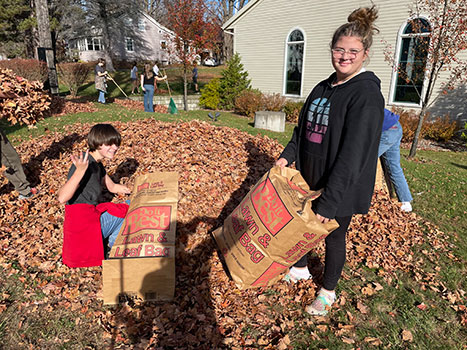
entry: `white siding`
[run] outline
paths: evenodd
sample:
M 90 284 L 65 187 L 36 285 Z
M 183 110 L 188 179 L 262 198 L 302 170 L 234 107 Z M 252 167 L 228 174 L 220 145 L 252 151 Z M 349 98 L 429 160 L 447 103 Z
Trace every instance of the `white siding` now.
M 252 80 L 252 85 L 265 93 L 283 93 L 285 54 L 287 36 L 293 28 L 300 28 L 304 33 L 306 39 L 305 46 L 302 98 L 303 100 L 315 85 L 333 72 L 331 61 L 329 44 L 333 33 L 338 26 L 346 22 L 348 14 L 357 7 L 372 6 L 369 1 L 346 0 L 338 1 L 286 0 L 260 0 L 230 25 L 234 32 L 234 50 L 240 54 L 242 61 Z M 381 80 L 382 93 L 387 103 L 389 102 L 389 93 L 393 71 L 389 63 L 385 61 L 384 52 L 388 43 L 395 51 L 398 32 L 408 18 L 410 2 L 399 0 L 374 0 L 379 12 L 379 17 L 375 24 L 380 29 L 380 33 L 375 36 L 366 68 L 374 72 Z M 459 114 L 455 106 L 455 99 L 451 98 L 448 102 L 454 115 Z M 465 89 L 463 93 L 458 91 L 456 97 L 463 96 L 465 105 Z M 434 96 L 440 94 L 438 89 Z

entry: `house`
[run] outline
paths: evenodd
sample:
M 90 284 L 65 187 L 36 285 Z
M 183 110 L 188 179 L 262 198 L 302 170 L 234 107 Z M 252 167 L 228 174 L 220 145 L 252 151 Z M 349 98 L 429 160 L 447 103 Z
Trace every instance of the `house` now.
M 252 0 L 222 26 L 223 30 L 234 38 L 234 51 L 241 56 L 242 62 L 252 81 L 252 87 L 260 90 L 264 93 L 278 93 L 290 99 L 304 100 L 314 86 L 333 72 L 330 56 L 330 43 L 332 35 L 339 25 L 347 22 L 347 17 L 351 11 L 359 7 L 376 5 L 379 11 L 379 17 L 375 24 L 381 32 L 375 36 L 366 68 L 374 72 L 381 80 L 382 92 L 388 107 L 399 106 L 408 109 L 420 109 L 420 99 L 414 87 L 401 78 L 400 73 L 394 71 L 385 58 L 388 45 L 392 47 L 391 57 L 395 57 L 399 62 L 412 62 L 405 67 L 408 75 L 414 74 L 416 69 L 423 69 L 426 61 L 417 59 L 417 44 L 427 41 L 427 33 L 430 29 L 430 21 L 425 15 L 417 19 L 421 29 L 415 31 L 408 21 L 410 3 L 402 0 L 377 0 L 371 1 L 345 0 L 340 1 L 268 0 Z M 440 82 L 444 79 L 442 75 L 437 83 L 432 98 L 437 98 L 431 109 L 433 115 L 442 116 L 449 113 L 451 117 L 460 121 L 466 119 L 467 113 L 464 112 L 467 100 L 466 87 L 462 87 L 447 94 L 441 94 Z M 423 92 L 426 82 L 421 79 L 415 83 Z M 467 59 L 467 54 L 465 50 L 462 59 Z
M 170 64 L 176 60 L 175 56 L 170 53 L 169 47 L 171 44 L 171 40 L 175 35 L 172 31 L 158 23 L 148 14 L 140 12 L 137 24 L 129 18 L 125 24 L 129 27 L 134 29 L 132 34 L 127 36 L 117 35 L 112 36 L 112 54 L 114 59 L 125 61 L 158 61 L 164 65 Z M 102 56 L 103 42 L 102 36 L 97 32 L 92 36 L 85 36 L 74 39 L 69 42 L 69 48 L 78 59 L 85 62 L 95 61 Z

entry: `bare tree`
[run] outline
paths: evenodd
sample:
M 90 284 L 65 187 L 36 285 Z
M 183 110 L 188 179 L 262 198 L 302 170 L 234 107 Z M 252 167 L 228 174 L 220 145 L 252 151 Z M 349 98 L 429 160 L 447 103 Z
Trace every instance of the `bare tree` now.
M 58 94 L 58 81 L 56 69 L 55 64 L 54 53 L 52 47 L 52 41 L 49 18 L 49 13 L 48 9 L 47 0 L 35 0 L 35 5 L 37 22 L 38 26 L 39 42 L 39 49 L 44 53 L 46 62 L 48 67 L 48 83 L 50 90 L 52 94 Z
M 220 24 L 221 25 L 227 21 L 247 4 L 249 0 L 211 0 L 211 6 Z M 223 33 L 222 42 L 222 59 L 226 60 L 230 59 L 233 55 L 233 38 L 231 34 L 227 33 Z
M 130 36 L 134 30 L 134 25 L 138 20 L 140 11 L 142 10 L 140 2 L 136 1 L 104 0 L 83 0 L 82 5 L 85 10 L 86 26 L 85 31 L 94 36 L 102 36 L 104 46 L 102 50 L 104 58 L 107 63 L 107 71 L 114 71 L 113 58 L 113 49 L 115 37 L 119 41 L 121 37 Z
M 440 82 L 441 94 L 445 94 L 462 84 L 467 83 L 467 60 L 462 60 L 460 54 L 467 49 L 467 0 L 415 0 L 413 8 L 409 12 L 411 20 L 409 22 L 413 33 L 423 33 L 423 35 L 411 34 L 411 47 L 417 49 L 411 51 L 415 56 L 406 62 L 398 62 L 389 46 L 385 57 L 393 66 L 398 73 L 398 79 L 404 80 L 418 96 L 421 105 L 421 109 L 418 115 L 419 119 L 413 142 L 410 150 L 409 157 L 415 157 L 419 138 L 425 116 L 428 110 L 440 95 L 433 97 L 433 93 L 441 76 L 446 77 Z M 429 22 L 422 20 L 427 14 Z M 408 52 L 404 53 L 409 56 Z

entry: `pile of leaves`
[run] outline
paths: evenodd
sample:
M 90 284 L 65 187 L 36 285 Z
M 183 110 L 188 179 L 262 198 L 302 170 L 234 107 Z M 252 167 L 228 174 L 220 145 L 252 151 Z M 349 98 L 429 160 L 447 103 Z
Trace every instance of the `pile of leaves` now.
M 322 280 L 323 244 L 314 251 L 313 279 L 292 284 L 281 281 L 271 287 L 241 291 L 227 278 L 209 233 L 221 224 L 263 174 L 272 166 L 282 150 L 282 146 L 266 136 L 252 136 L 237 130 L 197 121 L 173 124 L 150 120 L 125 123 L 114 122 L 114 126 L 122 133 L 123 143 L 114 161 L 106 166 L 115 181 L 131 186 L 136 175 L 154 171 L 178 171 L 180 192 L 177 217 L 176 267 L 176 290 L 173 302 L 147 303 L 131 299 L 117 306 L 107 307 L 102 306 L 102 268 L 70 269 L 61 263 L 61 250 L 64 209 L 56 200 L 56 192 L 65 181 L 70 162 L 70 155 L 86 149 L 85 137 L 91 126 L 86 124 L 73 125 L 59 133 L 49 133 L 40 139 L 24 142 L 17 150 L 22 157 L 28 177 L 42 190 L 33 200 L 17 202 L 15 193 L 7 191 L 8 185 L 5 179 L 0 194 L 0 269 L 7 272 L 5 278 L 15 278 L 24 284 L 24 302 L 18 305 L 11 302 L 9 293 L 4 292 L 0 302 L 0 313 L 16 312 L 21 321 L 5 324 L 6 332 L 18 334 L 18 347 L 45 348 L 50 344 L 64 345 L 71 340 L 59 335 L 52 339 L 33 338 L 27 328 L 38 313 L 53 320 L 53 315 L 74 312 L 80 315 L 74 322 L 75 327 L 81 327 L 89 348 L 103 348 L 103 342 L 113 348 L 156 349 L 244 349 L 260 347 L 264 349 L 288 349 L 296 324 L 305 327 L 318 324 L 318 329 L 331 331 L 351 344 L 355 328 L 355 317 L 349 311 L 345 318 L 329 322 L 326 318 L 310 319 L 302 309 L 313 300 Z M 348 262 L 352 276 L 344 273 L 343 279 L 360 278 L 362 266 L 377 269 L 389 284 L 398 270 L 411 271 L 419 282 L 436 291 L 458 311 L 462 322 L 467 323 L 462 291 L 449 291 L 441 285 L 435 274 L 424 272 L 421 261 L 413 258 L 413 248 L 429 243 L 431 249 L 426 254 L 427 259 L 435 259 L 440 254 L 448 255 L 451 248 L 443 233 L 428 224 L 428 236 L 415 214 L 403 214 L 385 192 L 376 192 L 369 215 L 354 217 L 348 236 Z M 347 303 L 355 304 L 360 312 L 365 313 L 364 298 L 381 290 L 380 284 L 369 281 L 355 297 L 342 292 L 335 306 L 337 311 Z M 366 342 L 374 345 L 381 344 L 379 338 L 367 338 Z M 306 335 L 319 340 L 320 334 L 312 331 Z
M 38 81 L 29 81 L 21 77 L 16 75 L 10 69 L 0 69 L 0 85 L 2 92 L 8 94 L 11 98 L 0 100 L 0 118 L 6 119 L 13 125 L 18 124 L 32 126 L 38 121 L 44 118 L 50 112 L 51 98 L 43 89 L 42 83 Z
M 133 100 L 127 99 L 115 99 L 114 102 L 115 103 L 130 110 L 144 111 L 144 106 L 142 101 Z M 159 113 L 168 113 L 168 107 L 166 106 L 154 104 L 154 112 Z
M 93 102 L 82 98 L 77 98 L 69 99 L 57 96 L 53 96 L 51 104 L 51 114 L 55 116 L 59 116 L 77 113 L 86 112 L 90 113 L 98 111 L 98 109 Z

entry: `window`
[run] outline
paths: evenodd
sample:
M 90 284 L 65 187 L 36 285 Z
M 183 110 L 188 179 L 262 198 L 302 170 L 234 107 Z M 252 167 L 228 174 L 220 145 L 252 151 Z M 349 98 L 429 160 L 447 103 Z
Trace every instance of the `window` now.
M 301 30 L 296 29 L 291 32 L 287 39 L 286 48 L 285 79 L 285 95 L 301 95 L 302 85 L 303 66 L 304 44 L 305 46 L 304 36 Z
M 83 38 L 78 41 L 78 47 L 80 51 L 87 51 L 85 50 L 92 51 L 99 51 L 103 49 L 103 44 L 101 39 L 99 38 Z
M 126 51 L 131 52 L 135 51 L 134 50 L 134 40 L 131 38 L 125 38 L 125 45 Z
M 145 31 L 145 23 L 144 19 L 139 19 L 138 22 L 138 30 L 141 31 Z
M 397 67 L 400 67 L 393 75 L 391 101 L 397 103 L 413 104 L 420 105 L 421 97 L 423 94 L 423 84 L 425 76 L 425 71 L 430 40 L 431 27 L 428 21 L 422 18 L 417 18 L 409 20 L 400 33 L 396 49 L 398 53 Z
M 161 40 L 163 41 L 160 41 L 160 47 L 162 50 L 166 50 L 167 48 L 167 44 L 165 40 Z
M 86 39 L 84 38 L 80 39 L 79 38 L 77 45 L 78 43 L 78 50 L 81 51 L 86 51 Z

